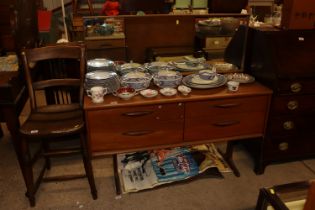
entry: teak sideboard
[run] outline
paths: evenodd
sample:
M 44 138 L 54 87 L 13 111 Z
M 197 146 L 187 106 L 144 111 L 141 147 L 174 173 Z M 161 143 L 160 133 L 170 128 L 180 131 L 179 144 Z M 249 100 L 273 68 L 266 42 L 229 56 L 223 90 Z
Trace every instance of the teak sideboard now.
M 129 100 L 123 100 L 117 97 L 110 95 L 106 95 L 102 104 L 94 104 L 89 97 L 85 96 L 84 105 L 87 128 L 87 136 L 91 152 L 93 156 L 97 156 L 101 154 L 115 154 L 125 152 L 171 147 L 196 144 L 227 141 L 263 137 L 265 130 L 272 91 L 258 83 L 241 85 L 238 92 L 230 93 L 226 87 L 204 90 L 193 89 L 190 95 L 186 96 L 178 94 L 176 96 L 168 97 L 160 95 L 154 98 L 145 98 L 140 95 L 138 95 Z M 240 176 L 232 161 L 232 144 L 228 144 L 225 157 L 235 174 L 235 175 Z

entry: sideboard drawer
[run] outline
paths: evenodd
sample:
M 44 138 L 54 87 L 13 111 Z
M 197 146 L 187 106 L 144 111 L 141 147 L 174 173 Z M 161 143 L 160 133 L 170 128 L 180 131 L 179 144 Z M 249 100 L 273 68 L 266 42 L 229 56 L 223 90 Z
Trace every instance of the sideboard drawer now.
M 89 40 L 85 41 L 87 49 L 97 49 L 97 50 L 109 48 L 116 47 L 124 47 L 125 45 L 125 39 L 104 39 L 102 40 Z
M 212 117 L 206 117 L 186 118 L 185 125 L 184 140 L 188 141 L 212 139 L 225 138 L 234 138 L 237 136 L 242 136 L 259 135 L 263 135 L 264 131 L 265 119 L 265 112 L 247 112 L 243 113 L 227 114 L 223 114 L 217 115 L 216 113 L 212 113 Z
M 148 123 L 156 121 L 156 122 L 161 121 L 165 121 L 173 120 L 182 119 L 184 114 L 184 105 L 181 103 L 176 103 L 172 104 L 167 104 L 146 106 L 142 106 L 123 108 L 118 108 L 99 110 L 92 111 L 87 113 L 87 117 L 94 120 L 89 121 L 94 124 L 98 124 L 102 125 L 112 123 L 125 125 L 125 126 L 139 123 L 148 122 Z
M 90 147 L 93 152 L 104 151 L 112 151 L 132 149 L 148 147 L 171 144 L 176 143 L 181 143 L 183 136 L 183 120 L 175 120 L 177 121 L 172 121 L 160 123 L 145 122 L 126 126 L 123 124 L 114 124 L 108 123 L 100 127 L 91 127 L 89 135 L 90 143 Z
M 219 100 L 204 101 L 196 102 L 190 102 L 186 103 L 185 108 L 185 114 L 186 118 L 197 117 L 201 116 L 204 117 L 211 117 L 211 118 L 215 115 L 223 115 L 228 113 L 230 114 L 256 111 L 261 112 L 266 110 L 268 106 L 268 101 L 266 96 L 256 96 L 258 97 L 244 98 L 229 99 Z

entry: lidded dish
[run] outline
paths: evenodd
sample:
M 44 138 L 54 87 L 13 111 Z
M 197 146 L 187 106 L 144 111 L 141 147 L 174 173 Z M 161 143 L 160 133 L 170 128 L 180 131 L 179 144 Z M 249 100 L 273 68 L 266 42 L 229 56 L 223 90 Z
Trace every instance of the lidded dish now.
M 94 58 L 96 59 L 91 59 L 87 61 L 87 72 L 96 71 L 111 71 L 116 72 L 116 66 L 115 62 L 104 58 Z
M 96 86 L 101 86 L 105 88 L 107 88 L 107 93 L 111 93 L 116 91 L 120 86 L 120 82 L 117 73 L 108 71 L 94 71 L 86 73 L 85 78 L 85 83 L 84 85 L 86 90 L 89 90 L 91 87 Z
M 118 71 L 120 75 L 122 75 L 126 74 L 130 72 L 137 71 L 145 72 L 145 69 L 141 67 L 143 66 L 141 64 L 137 63 L 129 62 L 131 63 L 125 63 L 121 65 L 120 64 L 117 68 L 117 72 Z
M 124 74 L 121 78 L 121 82 L 120 80 L 121 86 L 125 86 L 134 88 L 136 91 L 145 89 L 149 87 L 152 76 L 148 73 L 146 73 L 138 71 L 135 71 Z
M 160 70 L 157 72 L 153 74 L 153 76 L 154 84 L 161 88 L 170 87 L 176 87 L 180 84 L 182 79 L 182 75 L 180 72 L 166 69 L 162 70 Z
M 144 64 L 144 66 L 150 73 L 154 73 L 159 71 L 160 70 L 167 69 L 172 70 L 175 68 L 168 63 L 169 62 L 159 61 L 154 61 L 149 63 Z

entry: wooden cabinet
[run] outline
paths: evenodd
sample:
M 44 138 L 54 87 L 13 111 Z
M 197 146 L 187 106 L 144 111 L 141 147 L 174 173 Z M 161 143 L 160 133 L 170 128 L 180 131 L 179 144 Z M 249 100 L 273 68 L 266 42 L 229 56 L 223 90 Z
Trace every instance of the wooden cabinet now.
M 8 0 L 0 2 L 0 47 L 1 47 L 8 51 L 14 51 L 18 52 L 22 47 L 33 47 L 37 44 L 38 38 L 37 17 L 36 0 Z
M 113 17 L 99 16 L 94 18 L 90 17 L 83 17 L 83 21 L 84 26 L 83 28 L 85 36 L 84 40 L 86 44 L 87 48 L 87 58 L 89 59 L 102 58 L 106 58 L 112 60 L 118 60 L 127 61 L 127 51 L 126 40 L 124 31 L 124 18 L 120 17 Z
M 106 95 L 102 104 L 93 104 L 89 98 L 85 96 L 84 106 L 86 118 L 89 144 L 93 154 L 103 153 L 110 154 L 118 152 L 134 151 L 143 149 L 162 148 L 176 146 L 210 142 L 225 141 L 241 139 L 252 137 L 263 137 L 270 98 L 272 91 L 259 84 L 258 83 L 241 86 L 239 91 L 234 93 L 229 93 L 225 87 L 218 88 L 214 90 L 193 90 L 189 96 L 184 96 L 178 95 L 171 97 L 167 97 L 160 95 L 154 98 L 144 98 L 140 95 L 136 96 L 129 100 L 123 100 L 111 95 Z
M 273 162 L 293 160 L 315 156 L 315 133 L 313 128 L 315 113 L 315 66 L 314 62 L 315 52 L 315 30 L 288 30 L 284 31 L 276 29 L 261 29 L 252 29 L 250 33 L 250 47 L 251 45 L 249 68 L 257 80 L 272 88 L 274 92 L 270 108 L 270 112 L 266 135 L 263 144 L 259 144 L 257 153 L 255 146 L 248 147 L 250 151 L 256 159 L 256 172 L 263 173 L 265 166 Z

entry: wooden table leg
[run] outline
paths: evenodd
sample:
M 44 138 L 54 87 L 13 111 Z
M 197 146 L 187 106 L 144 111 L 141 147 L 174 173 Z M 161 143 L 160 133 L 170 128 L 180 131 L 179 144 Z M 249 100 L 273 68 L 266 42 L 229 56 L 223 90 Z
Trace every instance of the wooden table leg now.
M 119 179 L 118 169 L 117 160 L 117 156 L 115 153 L 113 156 L 114 176 L 115 181 L 116 195 L 118 195 L 118 196 L 122 194 L 121 188 L 120 177 Z
M 226 149 L 225 153 L 220 152 L 233 172 L 236 177 L 240 177 L 240 173 L 236 166 L 235 165 L 233 159 L 233 150 L 235 143 L 235 141 L 229 141 L 228 140 Z
M 2 138 L 4 134 L 3 133 L 1 126 L 0 124 L 0 138 Z

